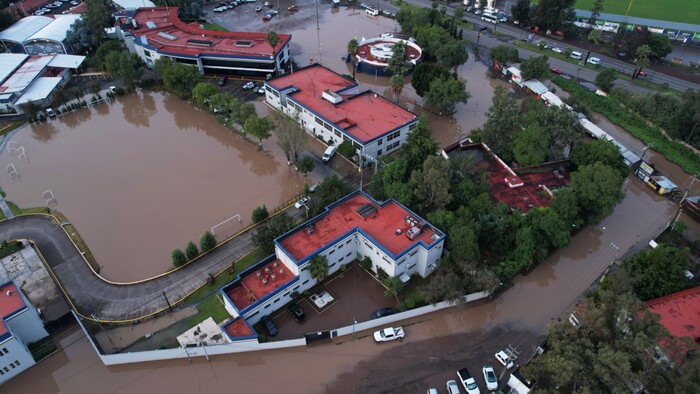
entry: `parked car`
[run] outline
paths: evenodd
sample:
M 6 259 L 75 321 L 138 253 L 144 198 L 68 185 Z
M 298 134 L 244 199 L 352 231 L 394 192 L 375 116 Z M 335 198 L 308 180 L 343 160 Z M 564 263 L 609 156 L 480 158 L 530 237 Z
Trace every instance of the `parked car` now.
M 450 380 L 446 382 L 446 389 L 448 394 L 461 394 L 458 386 L 455 380 Z
M 276 326 L 272 320 L 269 316 L 264 316 L 261 320 L 262 323 L 269 336 L 273 337 L 277 335 L 278 334 L 278 330 Z
M 299 305 L 295 303 L 293 303 L 288 306 L 288 309 L 290 313 L 296 321 L 304 321 L 306 317 L 305 314 Z
M 480 390 L 474 378 L 466 368 L 458 370 L 457 375 L 460 381 L 468 394 L 480 394 Z
M 572 51 L 574 52 L 571 52 L 570 57 L 577 60 L 581 60 L 583 56 L 582 53 L 576 51 Z
M 437 389 L 433 388 L 431 388 L 427 390 L 427 394 L 438 394 L 438 393 Z
M 264 86 L 264 85 L 256 89 L 256 93 L 259 94 L 265 94 L 266 90 Z
M 587 62 L 594 65 L 599 65 L 601 64 L 601 60 L 599 58 L 590 56 L 587 61 Z
M 319 183 L 315 183 L 309 187 L 309 192 L 313 193 L 317 190 L 320 185 Z
M 255 87 L 255 83 L 251 81 L 252 82 L 248 82 L 242 86 L 244 90 L 249 90 L 254 88 Z
M 482 372 L 485 380 L 487 389 L 491 391 L 494 391 L 498 389 L 498 380 L 493 367 L 487 364 L 482 368 Z
M 46 111 L 47 116 L 50 117 L 56 117 L 56 113 L 55 112 L 52 108 L 47 108 Z
M 299 209 L 303 206 L 309 201 L 310 201 L 310 197 L 308 196 L 302 198 L 295 203 L 295 208 Z
M 291 5 L 288 7 L 288 11 L 293 12 L 298 11 L 298 7 L 295 5 Z
M 225 85 L 227 81 L 227 77 L 225 76 L 216 81 L 218 86 L 223 86 Z
M 640 77 L 645 77 L 649 75 L 645 72 L 640 70 L 638 73 L 639 78 Z
M 73 0 L 73 1 L 70 2 L 71 5 L 76 6 L 79 4 L 78 1 Z
M 555 67 L 551 67 L 550 70 L 552 73 L 557 74 L 562 74 L 562 71 L 559 69 Z
M 388 307 L 384 307 L 386 308 L 382 308 L 375 311 L 371 314 L 371 319 L 377 319 L 382 317 L 391 315 L 396 313 L 395 309 Z
M 466 12 L 470 12 L 474 9 L 473 8 L 472 6 L 467 6 L 469 7 L 465 7 L 464 10 Z
M 561 54 L 562 52 L 563 54 L 563 50 L 561 48 L 557 47 L 553 47 L 552 50 L 553 52 Z
M 109 90 L 112 94 L 116 94 L 117 92 L 117 87 L 115 86 L 111 86 L 110 85 Z
M 405 333 L 402 327 L 389 327 L 376 331 L 373 336 L 376 343 L 381 343 L 386 342 L 393 341 L 398 339 L 402 341 L 405 336 Z
M 514 365 L 513 361 L 506 352 L 507 351 L 499 351 L 499 352 L 495 354 L 495 358 L 504 366 L 508 369 L 511 369 Z

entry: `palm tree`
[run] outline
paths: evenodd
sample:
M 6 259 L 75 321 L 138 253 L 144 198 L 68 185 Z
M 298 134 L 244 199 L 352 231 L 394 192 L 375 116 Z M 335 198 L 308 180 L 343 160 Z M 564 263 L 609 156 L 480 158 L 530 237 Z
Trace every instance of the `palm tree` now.
M 404 80 L 403 76 L 399 74 L 396 74 L 391 76 L 389 80 L 389 84 L 391 88 L 393 93 L 394 93 L 396 102 L 398 103 L 400 99 L 400 95 L 404 86 Z
M 637 66 L 634 71 L 632 77 L 637 78 L 639 74 L 644 68 L 648 67 L 650 63 L 649 56 L 651 55 L 652 51 L 650 46 L 645 44 L 638 47 L 636 53 L 637 57 L 636 62 Z
M 311 259 L 310 264 L 310 276 L 320 282 L 327 277 L 329 270 L 327 258 L 325 256 L 317 255 Z
M 588 51 L 585 59 L 584 60 L 584 64 L 587 62 L 591 52 L 592 46 L 592 45 L 597 44 L 601 41 L 601 31 L 599 30 L 593 30 L 588 34 L 587 38 L 589 45 Z
M 350 55 L 351 55 L 352 69 L 352 73 L 353 81 L 355 78 L 356 70 L 355 63 L 356 55 L 359 49 L 359 42 L 354 38 L 349 41 L 347 45 L 347 49 Z
M 271 46 L 272 52 L 273 66 L 273 70 L 276 75 L 277 72 L 276 50 L 276 46 L 280 43 L 281 40 L 277 34 L 272 30 L 270 30 L 267 35 L 266 40 L 267 43 Z

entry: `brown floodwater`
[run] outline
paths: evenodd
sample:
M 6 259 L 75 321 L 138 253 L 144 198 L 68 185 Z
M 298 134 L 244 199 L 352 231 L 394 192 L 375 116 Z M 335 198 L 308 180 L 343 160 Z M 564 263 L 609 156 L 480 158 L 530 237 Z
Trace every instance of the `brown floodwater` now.
M 251 211 L 262 203 L 271 209 L 290 199 L 304 186 L 303 177 L 286 165 L 286 161 L 274 138 L 264 141 L 265 150 L 260 153 L 255 145 L 219 124 L 215 117 L 170 94 L 144 91 L 118 98 L 115 102 L 77 111 L 42 124 L 33 124 L 20 130 L 12 138 L 28 154 L 29 162 L 20 160 L 6 149 L 0 155 L 0 165 L 15 164 L 21 180 L 12 180 L 8 174 L 0 178 L 0 183 L 8 198 L 23 207 L 44 206 L 43 191 L 52 190 L 57 202 L 56 206 L 76 227 L 101 266 L 101 275 L 113 281 L 133 281 L 159 274 L 171 268 L 170 253 L 174 248 L 183 248 L 190 239 L 196 243 L 204 231 L 238 213 L 242 221 L 235 219 L 214 230 L 219 236 L 230 234 L 250 222 Z

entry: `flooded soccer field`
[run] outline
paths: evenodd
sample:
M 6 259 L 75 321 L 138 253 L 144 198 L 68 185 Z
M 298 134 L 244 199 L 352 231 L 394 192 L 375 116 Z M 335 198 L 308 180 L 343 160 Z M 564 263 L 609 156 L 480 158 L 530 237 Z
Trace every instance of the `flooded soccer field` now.
M 203 232 L 235 215 L 241 215 L 214 230 L 221 235 L 239 230 L 250 222 L 251 210 L 264 204 L 271 209 L 292 198 L 304 185 L 303 177 L 288 166 L 273 137 L 264 142 L 265 150 L 260 153 L 255 145 L 219 124 L 215 117 L 170 94 L 144 91 L 117 98 L 112 102 L 77 111 L 43 123 L 35 123 L 20 130 L 10 138 L 27 153 L 28 161 L 24 161 L 4 150 L 0 156 L 3 167 L 13 162 L 19 174 L 19 180 L 12 180 L 8 174 L 0 178 L 0 183 L 8 198 L 23 207 L 45 206 L 44 191 L 51 190 L 58 203 L 52 207 L 62 212 L 76 227 L 96 258 L 104 277 L 119 282 L 138 280 L 165 272 L 171 267 L 170 252 L 176 248 L 183 248 L 190 239 L 196 243 Z

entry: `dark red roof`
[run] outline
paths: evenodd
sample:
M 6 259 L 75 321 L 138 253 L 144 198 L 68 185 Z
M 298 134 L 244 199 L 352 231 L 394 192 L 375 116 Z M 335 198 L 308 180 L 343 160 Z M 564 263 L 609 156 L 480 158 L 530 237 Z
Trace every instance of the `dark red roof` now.
M 177 17 L 178 7 L 148 7 L 138 9 L 132 18 L 138 22 L 138 27 L 134 29 L 129 29 L 135 36 L 146 37 L 147 45 L 166 53 L 197 57 L 201 55 L 215 55 L 227 57 L 272 57 L 272 49 L 267 42 L 267 33 L 213 31 L 200 28 L 198 24 L 186 24 Z M 291 40 L 291 35 L 285 34 L 278 34 L 280 42 L 275 49 L 276 54 Z M 205 45 L 198 45 L 191 42 L 210 42 Z M 128 19 L 128 13 L 125 13 L 123 23 Z M 165 33 L 170 38 L 165 38 L 158 33 Z M 155 28 L 149 28 L 148 24 L 154 24 Z M 127 28 L 131 25 L 123 24 Z
M 15 285 L 11 281 L 0 288 L 0 317 L 3 319 L 7 318 L 26 307 L 24 302 Z M 4 322 L 0 322 L 0 336 L 7 333 L 7 329 Z
M 406 215 L 415 220 L 420 219 L 408 211 L 398 203 L 390 201 L 381 206 L 372 201 L 363 194 L 359 193 L 347 200 L 331 208 L 329 212 L 313 222 L 313 231 L 308 231 L 304 225 L 278 242 L 296 261 L 301 261 L 312 253 L 331 243 L 342 235 L 356 228 L 360 229 L 377 242 L 384 249 L 395 255 L 399 254 L 418 242 L 422 241 L 429 246 L 433 241 L 431 237 L 435 233 L 430 226 L 426 224 L 424 231 L 412 240 L 407 237 L 407 232 L 412 226 L 406 220 Z M 364 217 L 357 211 L 367 204 L 372 205 L 376 211 Z M 398 235 L 397 230 L 402 230 Z
M 406 125 L 416 119 L 416 115 L 375 93 L 368 91 L 352 96 L 344 96 L 342 102 L 335 105 L 321 96 L 326 89 L 343 96 L 344 91 L 356 86 L 354 82 L 320 65 L 316 64 L 294 71 L 293 73 L 277 77 L 266 83 L 279 90 L 293 86 L 298 90 L 289 96 L 319 116 L 343 129 L 346 133 L 358 141 L 365 143 Z
M 668 330 L 671 335 L 678 337 L 690 337 L 697 342 L 700 338 L 700 286 L 648 301 L 646 303 L 650 310 L 661 316 L 660 323 Z

